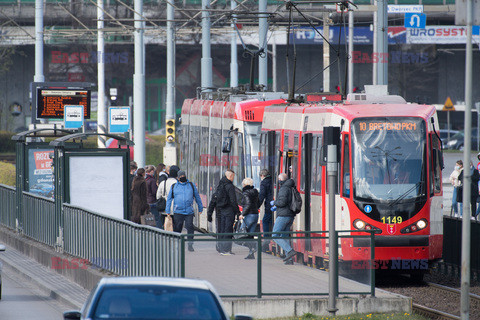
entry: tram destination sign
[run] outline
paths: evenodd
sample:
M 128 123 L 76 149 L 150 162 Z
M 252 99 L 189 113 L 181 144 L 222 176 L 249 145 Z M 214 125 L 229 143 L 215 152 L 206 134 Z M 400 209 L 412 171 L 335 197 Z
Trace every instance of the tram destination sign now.
M 90 119 L 90 105 L 91 91 L 82 89 L 44 88 L 37 88 L 37 104 L 36 113 L 37 119 L 63 119 L 65 107 L 67 105 L 80 105 L 84 107 L 84 119 Z
M 402 120 L 404 121 L 390 121 L 384 122 L 376 120 L 368 120 L 366 121 L 361 121 L 357 122 L 357 125 L 360 131 L 360 132 L 379 131 L 401 131 L 399 130 L 406 131 L 416 131 L 418 127 L 418 123 L 414 121 Z

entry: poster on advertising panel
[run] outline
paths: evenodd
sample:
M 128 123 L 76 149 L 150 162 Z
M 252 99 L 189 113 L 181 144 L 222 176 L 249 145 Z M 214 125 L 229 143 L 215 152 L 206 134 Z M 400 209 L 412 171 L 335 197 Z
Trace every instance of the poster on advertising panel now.
M 427 26 L 423 29 L 409 29 L 407 33 L 407 43 L 412 44 L 465 44 L 467 37 L 467 31 L 466 27 L 462 26 Z M 480 26 L 473 26 L 472 31 L 474 44 L 480 41 Z
M 30 149 L 28 153 L 28 187 L 27 191 L 44 197 L 53 198 L 54 194 L 54 189 L 53 166 L 52 168 L 54 149 Z

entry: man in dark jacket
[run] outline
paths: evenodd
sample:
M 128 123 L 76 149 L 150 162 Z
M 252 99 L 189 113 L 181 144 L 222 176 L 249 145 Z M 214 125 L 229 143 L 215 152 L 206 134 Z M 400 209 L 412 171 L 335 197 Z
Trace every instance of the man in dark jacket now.
M 162 228 L 160 218 L 160 214 L 156 206 L 156 196 L 158 185 L 157 187 L 155 176 L 154 177 L 155 172 L 155 168 L 153 165 L 149 165 L 146 169 L 146 178 L 145 178 L 147 189 L 147 204 L 148 202 L 150 208 L 150 212 L 154 215 L 156 223 L 157 228 Z
M 261 169 L 260 174 L 261 181 L 259 195 L 259 207 L 264 203 L 264 215 L 262 221 L 263 232 L 270 232 L 272 224 L 272 214 L 270 202 L 273 200 L 273 184 L 271 175 L 267 169 Z
M 286 231 L 290 231 L 296 214 L 289 208 L 292 201 L 292 188 L 295 188 L 295 184 L 294 180 L 288 178 L 287 174 L 283 173 L 278 176 L 280 188 L 276 200 L 272 203 L 276 208 L 277 214 L 272 233 L 273 232 Z M 291 246 L 289 239 L 283 239 L 279 238 L 274 240 L 286 253 L 284 260 L 288 265 L 293 263 L 292 259 L 296 253 Z M 290 237 L 288 234 L 273 234 L 274 238 L 279 236 L 283 238 Z
M 233 233 L 233 226 L 235 219 L 235 217 L 240 215 L 240 211 L 238 206 L 236 192 L 233 182 L 235 175 L 234 171 L 228 169 L 220 181 L 215 193 L 216 193 L 216 213 L 219 217 L 219 228 L 218 233 Z M 219 244 L 219 250 L 222 255 L 232 255 L 232 241 L 226 241 Z M 220 236 L 221 239 L 231 239 L 233 236 Z

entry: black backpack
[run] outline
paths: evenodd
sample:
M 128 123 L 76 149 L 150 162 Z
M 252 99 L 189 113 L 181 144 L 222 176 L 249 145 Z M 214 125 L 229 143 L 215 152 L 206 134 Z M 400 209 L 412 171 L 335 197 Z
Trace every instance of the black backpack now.
M 289 208 L 289 209 L 296 214 L 300 213 L 302 208 L 302 199 L 300 194 L 298 190 L 294 187 L 292 187 L 292 192 L 291 190 L 292 196 L 291 202 Z

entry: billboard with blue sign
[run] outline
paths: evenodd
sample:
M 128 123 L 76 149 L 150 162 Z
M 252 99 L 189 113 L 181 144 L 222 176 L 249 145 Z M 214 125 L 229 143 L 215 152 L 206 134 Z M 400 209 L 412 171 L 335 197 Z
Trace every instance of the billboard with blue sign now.
M 294 33 L 289 35 L 291 44 L 293 41 L 297 44 L 323 44 L 323 37 L 311 27 L 303 27 L 301 28 L 296 28 Z M 354 45 L 373 45 L 373 31 L 368 27 L 356 27 L 354 30 L 354 35 L 353 39 Z M 388 27 L 388 38 L 389 44 L 406 44 L 406 27 Z M 340 44 L 345 44 L 345 40 L 348 36 L 348 28 L 338 27 L 329 27 L 329 36 L 327 38 L 333 45 L 338 44 L 339 34 L 340 36 Z M 316 29 L 323 34 L 323 28 L 320 27 Z M 293 35 L 295 35 L 295 39 L 293 39 Z

